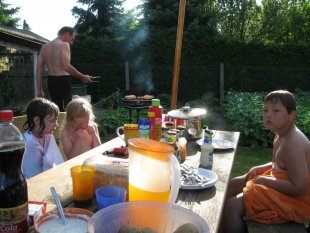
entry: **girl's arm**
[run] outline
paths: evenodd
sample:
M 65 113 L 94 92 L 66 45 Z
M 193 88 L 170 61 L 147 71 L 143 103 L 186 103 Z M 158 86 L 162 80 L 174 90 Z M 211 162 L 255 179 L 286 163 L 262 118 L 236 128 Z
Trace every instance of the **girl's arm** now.
M 93 125 L 88 127 L 88 132 L 91 134 L 92 138 L 92 143 L 93 141 L 92 146 L 93 148 L 99 146 L 101 143 L 99 132 L 97 126 Z

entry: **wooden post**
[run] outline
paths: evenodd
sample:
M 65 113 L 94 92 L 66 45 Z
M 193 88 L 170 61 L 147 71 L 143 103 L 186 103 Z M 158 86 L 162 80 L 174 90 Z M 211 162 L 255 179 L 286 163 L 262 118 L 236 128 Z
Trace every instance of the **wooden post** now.
M 179 7 L 178 26 L 177 30 L 176 47 L 175 51 L 174 70 L 173 75 L 172 90 L 172 94 L 171 98 L 170 107 L 171 110 L 176 108 L 177 96 L 178 88 L 179 74 L 180 64 L 181 54 L 182 42 L 183 32 L 184 20 L 185 12 L 186 0 L 180 0 Z
M 224 64 L 222 63 L 220 63 L 220 100 L 221 102 L 224 101 Z

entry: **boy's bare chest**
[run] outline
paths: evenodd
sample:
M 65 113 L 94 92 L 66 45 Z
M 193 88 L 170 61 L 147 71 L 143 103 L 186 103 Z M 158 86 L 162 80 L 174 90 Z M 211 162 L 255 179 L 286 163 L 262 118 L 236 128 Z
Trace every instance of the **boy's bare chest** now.
M 278 169 L 283 171 L 287 171 L 286 165 L 284 161 L 284 157 L 285 153 L 284 149 L 281 145 L 281 143 L 280 143 L 275 147 L 274 154 L 275 152 L 274 157 L 274 167 L 278 168 Z

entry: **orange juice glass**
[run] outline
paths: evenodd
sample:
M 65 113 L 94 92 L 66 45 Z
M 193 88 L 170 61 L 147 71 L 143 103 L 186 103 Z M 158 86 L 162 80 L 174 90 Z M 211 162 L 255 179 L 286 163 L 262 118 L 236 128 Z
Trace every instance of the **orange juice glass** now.
M 94 182 L 95 170 L 96 170 L 94 166 L 84 165 L 79 165 L 71 168 L 71 174 L 73 186 L 73 198 L 75 202 L 86 202 L 91 201 L 94 195 Z

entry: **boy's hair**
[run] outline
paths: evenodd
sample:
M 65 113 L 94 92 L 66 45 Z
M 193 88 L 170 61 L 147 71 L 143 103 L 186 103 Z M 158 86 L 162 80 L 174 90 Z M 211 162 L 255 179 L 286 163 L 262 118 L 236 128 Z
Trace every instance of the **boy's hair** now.
M 64 33 L 69 32 L 70 36 L 71 35 L 75 33 L 75 29 L 71 27 L 67 26 L 65 26 L 61 28 L 58 32 L 58 36 L 61 35 L 66 34 Z
M 57 105 L 54 103 L 44 98 L 37 97 L 39 98 L 34 98 L 29 104 L 26 110 L 27 120 L 25 124 L 26 129 L 30 134 L 35 127 L 34 118 L 37 116 L 40 120 L 39 134 L 40 136 L 42 132 L 45 128 L 44 119 L 46 116 L 50 116 L 55 113 L 55 118 L 57 117 L 59 113 L 59 109 Z
M 93 115 L 93 110 L 92 106 L 90 102 L 84 98 L 76 98 L 69 102 L 66 108 L 66 123 L 65 128 L 69 130 L 69 131 L 73 130 L 74 126 L 74 119 L 77 117 L 82 117 L 86 115 L 90 116 L 89 117 L 89 123 L 96 126 L 97 124 L 94 122 L 95 118 L 94 113 Z
M 271 92 L 270 93 L 266 95 L 264 99 L 264 103 L 269 102 L 280 102 L 286 109 L 289 114 L 294 111 L 296 111 L 296 101 L 294 95 L 290 92 L 286 90 L 279 90 Z

